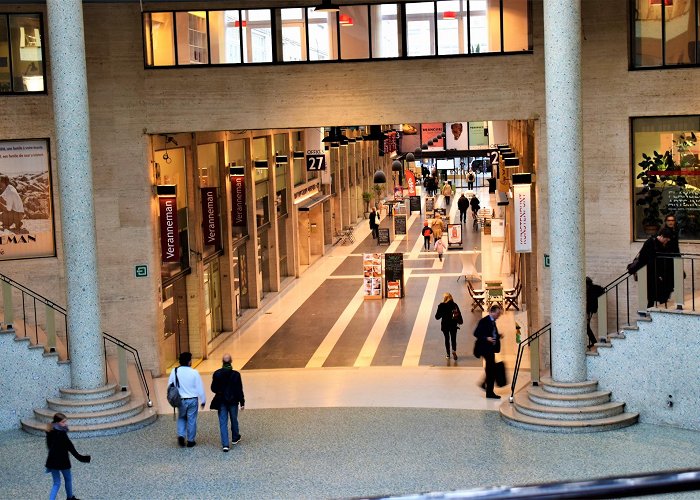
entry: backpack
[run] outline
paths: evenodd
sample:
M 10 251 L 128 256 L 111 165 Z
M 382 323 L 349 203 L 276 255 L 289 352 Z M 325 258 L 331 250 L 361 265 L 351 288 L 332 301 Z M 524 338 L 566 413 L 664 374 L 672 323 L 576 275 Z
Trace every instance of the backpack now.
M 175 384 L 171 383 L 167 389 L 167 400 L 170 405 L 174 408 L 178 408 L 181 404 L 181 397 L 179 391 L 179 381 L 177 375 L 177 368 L 175 368 Z
M 423 236 L 430 236 L 432 232 L 432 231 L 429 227 L 425 227 L 423 230 Z

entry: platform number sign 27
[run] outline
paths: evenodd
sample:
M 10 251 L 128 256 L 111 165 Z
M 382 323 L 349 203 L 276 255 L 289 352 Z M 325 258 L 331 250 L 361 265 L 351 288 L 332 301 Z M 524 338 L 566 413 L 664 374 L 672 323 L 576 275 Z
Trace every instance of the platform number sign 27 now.
M 307 171 L 320 171 L 326 169 L 326 162 L 325 155 L 321 154 L 321 155 L 312 154 L 306 156 L 306 161 Z

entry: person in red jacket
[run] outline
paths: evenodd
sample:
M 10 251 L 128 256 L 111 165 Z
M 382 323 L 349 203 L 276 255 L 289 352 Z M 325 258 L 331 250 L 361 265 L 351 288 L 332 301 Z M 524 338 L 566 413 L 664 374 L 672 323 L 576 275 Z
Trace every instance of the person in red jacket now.
M 46 434 L 46 441 L 48 449 L 48 456 L 45 464 L 46 472 L 52 474 L 53 482 L 53 486 L 50 495 L 50 500 L 55 500 L 61 485 L 61 473 L 63 476 L 65 484 L 65 489 L 68 500 L 77 500 L 73 493 L 71 466 L 69 453 L 73 455 L 79 462 L 89 463 L 91 459 L 90 455 L 82 455 L 77 452 L 73 444 L 67 435 L 68 430 L 67 419 L 65 415 L 57 412 L 54 416 Z
M 429 221 L 424 221 L 423 227 L 421 229 L 421 233 L 424 238 L 424 249 L 426 250 L 430 250 L 431 238 L 433 234 L 433 230 L 432 229 L 429 225 Z

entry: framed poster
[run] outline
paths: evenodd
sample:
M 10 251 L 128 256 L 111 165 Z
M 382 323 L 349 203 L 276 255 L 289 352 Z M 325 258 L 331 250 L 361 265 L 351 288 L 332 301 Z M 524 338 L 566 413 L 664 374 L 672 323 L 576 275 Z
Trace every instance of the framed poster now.
M 382 287 L 383 277 L 382 254 L 378 253 L 368 253 L 363 255 L 363 294 L 364 298 L 369 300 L 376 299 L 382 299 L 383 295 Z
M 455 122 L 453 123 L 447 123 L 446 130 L 446 149 L 465 150 L 469 150 L 469 135 L 468 131 L 469 127 L 469 123 L 465 122 Z
M 51 257 L 55 256 L 55 248 L 49 139 L 33 139 L 32 140 L 0 141 L 0 260 Z
M 448 243 L 448 247 L 457 248 L 462 248 L 462 224 L 448 224 L 447 227 Z

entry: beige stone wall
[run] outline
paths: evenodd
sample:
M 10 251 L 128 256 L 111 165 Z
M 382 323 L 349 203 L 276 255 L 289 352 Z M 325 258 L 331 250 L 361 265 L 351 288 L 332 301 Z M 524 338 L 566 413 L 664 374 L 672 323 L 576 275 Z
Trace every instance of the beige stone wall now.
M 534 54 L 377 62 L 144 70 L 139 4 L 86 4 L 85 13 L 99 258 L 104 328 L 140 348 L 146 367 L 159 370 L 157 343 L 161 329 L 155 201 L 151 192 L 153 174 L 149 160 L 148 133 L 281 128 L 382 123 L 524 119 L 537 118 L 537 178 L 539 270 L 538 292 L 542 315 L 535 323 L 545 321 L 548 309 L 548 271 L 543 269 L 542 255 L 547 252 L 547 161 L 544 134 L 544 87 L 542 1 L 533 1 Z M 629 116 L 698 113 L 697 69 L 628 72 L 628 27 L 626 0 L 584 0 L 584 175 L 586 183 L 586 237 L 589 274 L 601 284 L 620 274 L 639 246 L 630 242 Z M 50 96 L 0 97 L 0 138 L 53 137 L 51 100 Z M 60 220 L 56 227 L 59 258 L 0 263 L 0 270 L 59 301 L 65 302 L 60 257 Z M 147 262 L 153 279 L 140 281 L 133 277 L 133 265 Z M 44 8 L 37 5 L 20 7 L 30 12 Z M 59 188 L 53 157 L 54 191 Z

